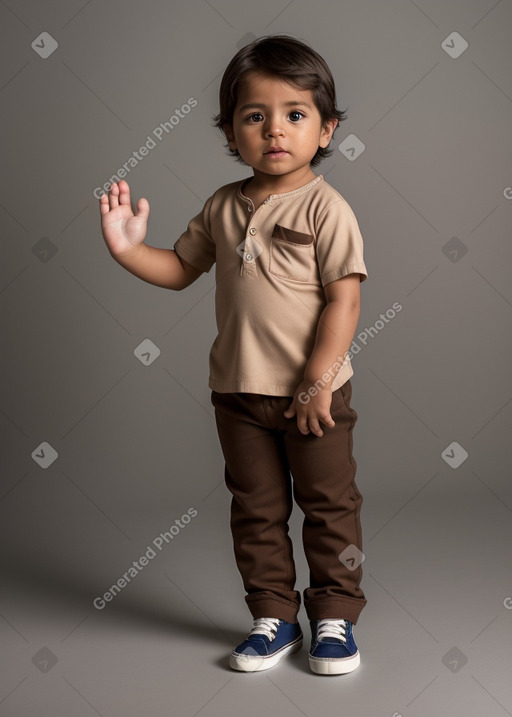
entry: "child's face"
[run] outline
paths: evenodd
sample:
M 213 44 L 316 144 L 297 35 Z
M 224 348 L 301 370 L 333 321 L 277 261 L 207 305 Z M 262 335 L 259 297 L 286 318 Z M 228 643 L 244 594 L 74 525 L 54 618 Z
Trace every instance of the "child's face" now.
M 239 88 L 237 103 L 234 111 L 232 127 L 226 127 L 225 132 L 230 150 L 237 149 L 243 160 L 254 169 L 255 174 L 278 175 L 288 174 L 309 166 L 311 161 L 319 147 L 327 147 L 337 123 L 337 119 L 330 120 L 323 128 L 320 114 L 314 102 L 312 91 L 298 89 L 278 78 L 250 71 Z M 269 153 L 270 147 L 280 146 L 286 153 Z

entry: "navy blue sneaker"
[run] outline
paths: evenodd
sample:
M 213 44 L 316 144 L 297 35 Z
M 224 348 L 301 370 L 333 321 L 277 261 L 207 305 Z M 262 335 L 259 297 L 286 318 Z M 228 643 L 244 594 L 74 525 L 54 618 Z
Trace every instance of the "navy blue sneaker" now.
M 309 655 L 309 664 L 312 671 L 318 674 L 344 674 L 354 670 L 360 665 L 360 655 L 352 633 L 353 623 L 347 620 L 331 618 L 333 619 L 310 620 L 312 637 L 311 647 Z
M 301 649 L 303 641 L 303 635 L 299 623 L 293 624 L 277 618 L 256 618 L 253 627 L 244 641 L 234 649 L 230 657 L 230 667 L 234 669 L 249 672 L 265 670 L 274 666 L 284 657 Z

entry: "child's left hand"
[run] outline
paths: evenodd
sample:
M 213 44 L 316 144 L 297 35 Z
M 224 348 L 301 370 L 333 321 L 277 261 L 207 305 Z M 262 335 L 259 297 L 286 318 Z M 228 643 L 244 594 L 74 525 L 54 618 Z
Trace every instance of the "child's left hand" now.
M 308 392 L 312 385 L 311 383 L 304 381 L 296 389 L 292 403 L 284 413 L 285 418 L 292 418 L 296 413 L 298 427 L 301 433 L 306 435 L 311 432 L 319 437 L 323 436 L 323 432 L 319 424 L 321 422 L 329 427 L 333 427 L 335 423 L 330 413 L 330 408 L 332 400 L 332 389 L 329 387 L 318 390 L 318 388 L 312 397 Z

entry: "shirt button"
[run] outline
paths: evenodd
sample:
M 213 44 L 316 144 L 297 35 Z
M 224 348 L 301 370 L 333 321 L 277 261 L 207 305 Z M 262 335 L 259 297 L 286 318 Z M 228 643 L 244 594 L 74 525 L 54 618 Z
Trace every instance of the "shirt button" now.
M 251 227 L 249 230 L 249 232 L 251 235 L 255 235 L 257 231 L 254 227 Z
M 250 253 L 247 253 L 245 258 L 246 258 L 247 261 L 252 261 L 253 257 L 254 256 Z

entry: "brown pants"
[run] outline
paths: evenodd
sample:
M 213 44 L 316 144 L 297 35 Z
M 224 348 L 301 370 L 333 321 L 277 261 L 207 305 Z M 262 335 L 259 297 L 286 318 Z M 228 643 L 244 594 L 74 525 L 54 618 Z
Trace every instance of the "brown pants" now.
M 225 482 L 231 494 L 231 527 L 236 561 L 247 594 L 245 599 L 253 617 L 273 617 L 296 623 L 301 596 L 295 589 L 296 576 L 292 543 L 288 533 L 288 521 L 293 507 L 292 496 L 304 514 L 302 538 L 310 573 L 310 587 L 304 590 L 304 605 L 309 619 L 344 618 L 356 624 L 359 614 L 367 602 L 359 585 L 362 577 L 362 537 L 360 514 L 363 499 L 355 483 L 356 463 L 352 455 L 352 432 L 358 416 L 350 405 L 352 386 L 350 380 L 332 393 L 331 415 L 336 425 L 331 428 L 321 424 L 324 435 L 319 437 L 311 433 L 304 435 L 298 430 L 297 417 L 285 418 L 283 414 L 294 398 L 246 393 L 220 393 L 212 390 L 211 398 L 220 442 L 225 461 Z M 345 555 L 359 556 L 354 560 L 346 560 Z M 350 545 L 348 552 L 338 557 Z

